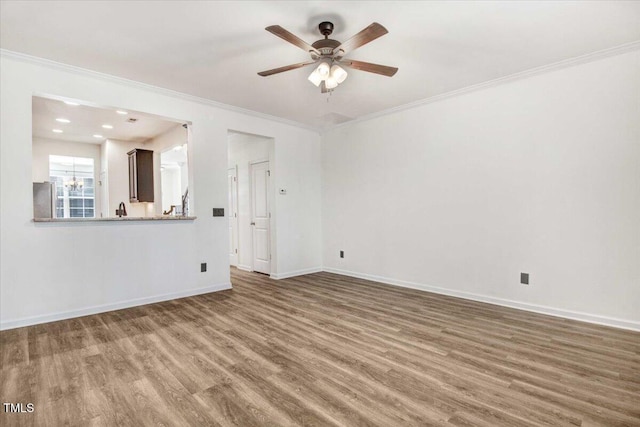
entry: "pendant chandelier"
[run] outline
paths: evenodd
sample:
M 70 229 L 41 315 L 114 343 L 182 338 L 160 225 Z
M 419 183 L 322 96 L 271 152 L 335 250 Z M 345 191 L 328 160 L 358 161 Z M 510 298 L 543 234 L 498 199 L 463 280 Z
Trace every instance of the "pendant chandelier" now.
M 73 176 L 72 180 L 64 182 L 65 187 L 70 191 L 78 191 L 82 190 L 84 183 L 82 179 L 78 179 L 76 178 L 75 167 L 75 158 L 73 161 Z

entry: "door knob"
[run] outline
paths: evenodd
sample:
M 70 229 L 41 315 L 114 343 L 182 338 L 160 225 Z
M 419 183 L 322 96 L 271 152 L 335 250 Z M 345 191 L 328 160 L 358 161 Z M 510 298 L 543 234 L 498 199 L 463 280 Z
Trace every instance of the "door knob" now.
M 251 222 L 250 225 L 255 226 L 255 222 Z

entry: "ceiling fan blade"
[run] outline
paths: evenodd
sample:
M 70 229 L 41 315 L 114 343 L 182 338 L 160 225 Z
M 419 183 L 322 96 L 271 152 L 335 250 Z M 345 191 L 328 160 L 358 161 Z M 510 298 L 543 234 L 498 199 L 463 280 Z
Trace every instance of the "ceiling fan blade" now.
M 264 77 L 283 72 L 299 68 L 316 63 L 317 61 L 318 60 L 313 60 L 311 61 L 310 61 L 294 64 L 289 65 L 273 69 L 260 72 L 257 74 Z
M 313 52 L 319 56 L 320 52 L 309 44 L 304 41 L 290 32 L 278 25 L 274 25 L 264 28 L 271 33 L 292 44 L 308 52 Z
M 381 65 L 372 63 L 359 61 L 348 59 L 341 59 L 339 63 L 354 69 L 378 74 L 390 77 L 396 74 L 399 68 Z
M 333 50 L 333 54 L 339 57 L 343 56 L 347 53 L 372 41 L 388 33 L 388 31 L 385 27 L 378 23 L 373 23 Z

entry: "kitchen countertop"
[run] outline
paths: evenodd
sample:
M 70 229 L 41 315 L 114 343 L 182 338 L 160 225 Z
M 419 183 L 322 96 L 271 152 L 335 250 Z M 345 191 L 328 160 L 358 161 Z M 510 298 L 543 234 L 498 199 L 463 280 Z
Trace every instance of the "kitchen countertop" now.
M 192 216 L 165 216 L 143 217 L 131 217 L 125 216 L 123 217 L 95 218 L 34 218 L 33 222 L 57 223 L 90 222 L 110 222 L 133 221 L 191 221 L 196 219 L 198 217 Z

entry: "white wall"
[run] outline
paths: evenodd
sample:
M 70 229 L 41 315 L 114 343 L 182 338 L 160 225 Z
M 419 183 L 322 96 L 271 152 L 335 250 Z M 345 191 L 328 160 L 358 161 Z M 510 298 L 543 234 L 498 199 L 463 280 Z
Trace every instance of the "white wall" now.
M 178 94 L 41 60 L 30 59 L 3 51 L 0 60 L 0 110 L 0 235 L 0 327 L 7 328 L 229 287 L 228 232 L 226 218 L 212 218 L 212 207 L 227 207 L 227 130 L 231 129 L 273 137 L 278 174 L 276 185 L 296 189 L 274 207 L 278 212 L 273 271 L 283 274 L 321 268 L 320 201 L 320 136 L 313 132 L 277 121 L 234 111 Z M 94 104 L 150 113 L 192 122 L 192 136 L 189 148 L 191 209 L 198 219 L 194 221 L 37 224 L 32 223 L 32 189 L 31 98 L 33 94 L 61 96 L 88 101 Z M 200 262 L 208 262 L 208 272 L 200 273 Z M 72 264 L 67 261 L 70 252 L 76 257 Z
M 100 188 L 101 198 L 101 210 L 98 216 L 104 218 L 111 216 L 110 213 L 109 198 L 109 184 L 108 161 L 107 141 L 100 144 L 100 159 L 101 157 L 99 176 L 99 181 L 98 185 Z
M 145 145 L 145 149 L 153 150 L 154 178 L 154 211 L 153 215 L 161 216 L 163 209 L 169 209 L 168 205 L 163 207 L 161 159 L 161 153 L 175 146 L 187 144 L 187 130 L 180 124 L 176 124 L 176 126 L 150 140 Z M 187 175 L 184 184 L 185 190 L 188 185 L 188 166 L 185 164 L 185 171 Z M 181 192 L 178 197 L 178 205 L 181 205 Z
M 271 139 L 257 136 L 234 133 L 229 133 L 229 141 L 228 164 L 229 168 L 237 167 L 238 205 L 238 267 L 247 270 L 252 270 L 253 256 L 252 228 L 250 224 L 251 220 L 251 209 L 250 186 L 249 166 L 251 162 L 263 160 L 269 160 L 270 152 Z M 271 202 L 273 203 L 274 196 L 272 193 Z
M 92 158 L 94 162 L 95 201 L 94 199 L 96 217 L 100 216 L 102 200 L 102 189 L 99 183 L 99 177 L 102 159 L 101 158 L 101 145 L 80 143 L 46 138 L 33 138 L 32 147 L 33 158 L 32 173 L 32 182 L 44 182 L 50 180 L 49 165 L 49 156 L 53 155 Z
M 181 206 L 181 180 L 182 182 L 181 173 L 181 168 L 177 166 L 175 167 L 164 167 L 161 171 L 162 202 L 162 211 L 168 211 L 171 209 L 171 205 Z
M 368 121 L 345 125 L 323 135 L 323 255 L 325 268 L 394 283 L 626 327 L 640 329 L 640 52 L 636 51 L 446 99 Z M 520 271 L 532 274 L 530 286 L 519 285 Z M 338 258 L 339 250 L 345 250 L 345 259 Z

